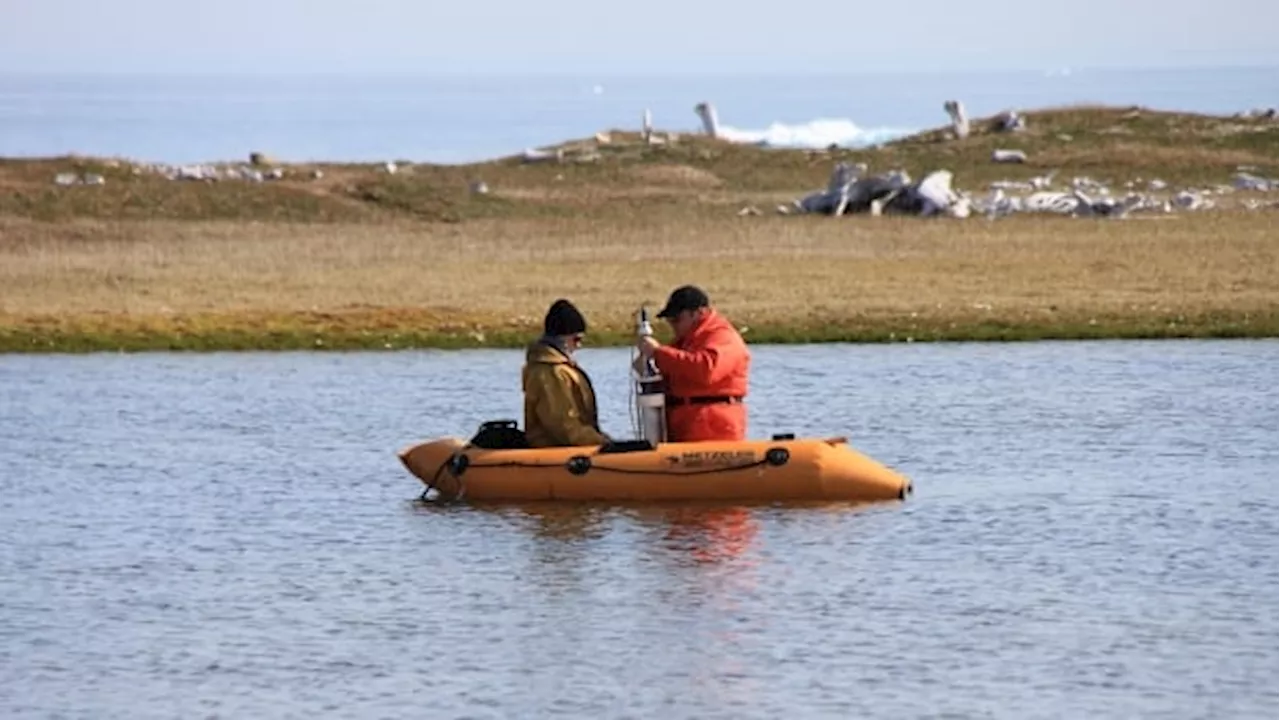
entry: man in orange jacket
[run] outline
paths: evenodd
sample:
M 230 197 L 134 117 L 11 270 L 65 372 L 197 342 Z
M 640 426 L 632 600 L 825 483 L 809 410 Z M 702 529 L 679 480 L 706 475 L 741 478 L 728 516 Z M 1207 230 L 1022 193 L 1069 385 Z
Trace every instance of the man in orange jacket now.
M 644 357 L 653 359 L 664 379 L 666 388 L 667 432 L 669 442 L 733 441 L 746 439 L 747 413 L 743 402 L 748 390 L 750 354 L 742 337 L 730 322 L 713 308 L 706 293 L 697 287 L 689 285 L 674 290 L 658 316 L 667 320 L 675 335 L 675 343 L 666 347 L 652 337 L 639 338 L 638 347 Z

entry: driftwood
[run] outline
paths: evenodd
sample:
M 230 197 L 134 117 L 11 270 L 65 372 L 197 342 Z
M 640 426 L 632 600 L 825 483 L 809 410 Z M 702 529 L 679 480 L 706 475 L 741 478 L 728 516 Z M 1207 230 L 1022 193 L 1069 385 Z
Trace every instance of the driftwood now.
M 1016 112 L 1011 110 L 1007 110 L 993 118 L 990 129 L 994 132 L 1019 132 L 1026 129 L 1026 125 L 1025 118 L 1021 116 Z
M 1066 191 L 1047 191 L 1057 171 L 1025 181 L 998 181 L 991 183 L 991 196 L 978 200 L 953 188 L 953 174 L 946 169 L 935 170 L 914 183 L 904 171 L 897 170 L 866 177 L 867 165 L 841 162 L 834 167 L 826 187 L 778 208 L 779 214 L 817 214 L 840 216 L 852 214 L 969 217 L 976 212 L 992 219 L 1019 213 L 1043 213 L 1071 217 L 1123 219 L 1138 211 L 1169 214 L 1177 210 L 1193 211 L 1213 208 L 1216 204 L 1212 196 L 1244 191 L 1275 190 L 1280 183 L 1241 171 L 1233 177 L 1233 184 L 1197 190 L 1187 189 L 1170 196 L 1163 197 L 1131 192 L 1122 198 L 1113 196 L 1105 184 L 1088 177 L 1072 177 Z M 1241 204 L 1250 209 L 1278 206 L 1280 202 L 1248 198 Z M 1030 194 L 1023 196 L 1005 196 L 1005 190 L 1030 190 Z M 1151 181 L 1152 188 L 1167 186 L 1164 182 Z M 755 214 L 752 209 L 739 214 Z
M 1092 198 L 1079 189 L 1075 189 L 1070 192 L 1037 192 L 1026 198 L 1023 210 L 1029 212 L 1044 212 L 1083 217 L 1102 217 L 1113 216 L 1120 217 L 1126 215 L 1143 201 L 1140 195 L 1131 195 L 1120 202 L 1108 196 L 1097 199 Z
M 522 161 L 526 163 L 549 162 L 563 163 L 565 159 L 565 153 L 562 147 L 554 150 L 547 150 L 530 148 L 525 150 L 522 156 Z
M 974 209 L 990 218 L 1020 213 L 1043 213 L 1075 217 L 1114 218 L 1123 219 L 1136 212 L 1172 213 L 1176 210 L 1191 211 L 1210 209 L 1218 206 L 1213 197 L 1239 192 L 1272 191 L 1280 188 L 1280 180 L 1268 180 L 1243 171 L 1254 168 L 1240 166 L 1230 185 L 1220 184 L 1212 187 L 1188 188 L 1172 193 L 1170 184 L 1158 178 L 1135 178 L 1122 184 L 1129 192 L 1122 197 L 1113 196 L 1107 182 L 1084 176 L 1070 177 L 1065 191 L 1046 191 L 1056 171 L 1025 181 L 1000 180 L 990 184 L 992 194 L 986 198 L 974 201 Z M 1247 198 L 1238 203 L 1246 208 L 1254 210 L 1279 203 Z M 1005 195 L 1005 191 L 1033 191 L 1023 196 Z
M 946 214 L 956 217 L 967 217 L 969 213 L 969 200 L 952 189 L 953 175 L 950 170 L 937 170 L 924 177 L 921 181 L 909 187 L 907 192 L 903 193 L 900 212 L 926 216 Z
M 1119 201 L 1111 197 L 1092 198 L 1077 188 L 1069 192 L 1035 192 L 1025 197 L 1006 197 L 1001 189 L 996 189 L 990 198 L 977 203 L 977 209 L 990 218 L 1000 217 L 1020 213 L 1032 213 L 1051 214 L 1076 217 L 1104 217 L 1123 218 L 1136 209 L 1162 206 L 1158 203 L 1135 193 Z
M 949 100 L 944 102 L 943 107 L 951 120 L 953 132 L 956 138 L 963 139 L 969 136 L 971 132 L 971 126 L 963 104 L 956 100 Z M 991 119 L 987 130 L 994 132 L 1018 132 L 1026 129 L 1026 120 L 1014 110 L 1006 110 Z
M 90 173 L 86 173 L 82 175 L 78 175 L 74 173 L 58 173 L 53 180 L 55 184 L 61 186 L 86 185 L 101 185 L 105 184 L 105 179 L 102 175 Z
M 1005 196 L 1005 190 L 1037 190 L 1048 185 L 1049 177 L 1033 178 L 1031 182 L 997 181 L 990 184 L 992 192 L 988 198 L 974 201 L 975 209 L 989 217 L 998 217 L 1019 213 L 1042 213 L 1078 217 L 1099 217 L 1124 218 L 1135 212 L 1152 211 L 1167 214 L 1176 210 L 1197 211 L 1218 207 L 1214 197 L 1240 192 L 1276 190 L 1280 185 L 1280 180 L 1267 180 L 1242 171 L 1234 175 L 1232 185 L 1220 184 L 1211 187 L 1187 188 L 1165 195 L 1171 184 L 1159 179 L 1136 178 L 1122 184 L 1131 191 L 1122 198 L 1114 197 L 1106 183 L 1084 176 L 1073 177 L 1067 184 L 1069 189 L 1059 192 L 1041 190 L 1024 196 Z M 1280 204 L 1246 197 L 1238 203 L 1249 210 Z M 1135 191 L 1144 187 L 1149 193 Z
M 849 204 L 853 187 L 857 182 L 866 168 L 865 164 L 853 165 L 841 162 L 837 165 L 829 179 L 827 192 L 825 197 L 832 199 L 835 203 L 831 210 L 832 215 L 842 215 Z
M 1233 184 L 1236 189 L 1244 190 L 1269 191 L 1280 189 L 1280 180 L 1268 180 L 1251 174 L 1246 172 L 1238 172 L 1233 179 Z
M 1235 117 L 1246 119 L 1277 119 L 1277 109 L 1273 108 L 1255 108 L 1245 111 L 1235 113 Z
M 718 120 L 714 106 L 706 102 L 699 102 L 694 109 L 702 121 L 704 130 L 710 137 L 715 138 L 719 137 L 719 127 Z
M 815 192 L 796 201 L 793 208 L 804 213 L 815 213 L 835 216 L 866 213 L 879 216 L 885 213 L 923 215 L 949 214 L 956 217 L 968 216 L 968 201 L 951 189 L 952 175 L 948 170 L 934 171 L 918 182 L 912 183 L 909 175 L 902 171 L 894 171 L 879 176 L 861 177 L 867 168 L 864 164 L 852 165 L 842 162 L 834 168 L 826 190 Z
M 951 120 L 954 133 L 958 139 L 963 139 L 969 136 L 970 132 L 970 125 L 963 104 L 959 101 L 953 100 L 944 101 L 944 108 Z
M 995 149 L 992 153 L 992 162 L 999 163 L 1024 163 L 1027 159 L 1026 153 L 1020 150 L 1000 149 Z
M 796 208 L 803 212 L 827 214 L 836 216 L 848 213 L 865 212 L 869 207 L 871 202 L 894 188 L 885 178 L 861 178 L 862 173 L 867 169 L 864 163 L 855 165 L 845 162 L 840 162 L 834 167 L 826 190 L 813 193 L 797 201 Z
M 1214 200 L 1205 197 L 1200 193 L 1187 190 L 1178 193 L 1172 199 L 1172 204 L 1177 207 L 1187 210 L 1192 210 L 1209 209 L 1215 206 Z

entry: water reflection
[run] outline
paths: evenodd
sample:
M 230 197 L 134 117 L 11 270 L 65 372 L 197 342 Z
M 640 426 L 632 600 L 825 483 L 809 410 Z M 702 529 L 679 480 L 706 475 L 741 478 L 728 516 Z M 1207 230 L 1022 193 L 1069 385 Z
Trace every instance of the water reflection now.
M 647 546 L 667 551 L 673 557 L 684 557 L 687 563 L 700 564 L 722 563 L 748 555 L 760 531 L 759 509 L 740 505 L 690 504 L 629 504 L 623 503 L 603 504 L 556 502 L 533 503 L 476 503 L 469 510 L 485 513 L 529 532 L 537 547 L 551 551 L 547 557 L 556 557 L 567 549 L 581 550 L 609 533 L 612 524 L 623 520 L 646 530 Z M 430 503 L 414 502 L 425 515 L 434 512 Z
M 748 554 L 758 537 L 760 524 L 751 509 L 741 506 L 711 507 L 674 507 L 665 509 L 651 515 L 642 511 L 638 513 L 640 520 L 653 522 L 662 528 L 661 545 L 675 557 L 686 557 L 694 564 L 717 564 L 740 560 L 748 563 L 752 560 Z

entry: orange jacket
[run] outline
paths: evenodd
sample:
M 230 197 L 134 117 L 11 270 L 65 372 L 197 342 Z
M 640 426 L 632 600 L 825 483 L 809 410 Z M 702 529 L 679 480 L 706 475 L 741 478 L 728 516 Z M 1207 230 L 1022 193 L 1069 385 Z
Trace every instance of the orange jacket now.
M 746 409 L 741 401 L 747 395 L 750 354 L 742 337 L 729 321 L 713 309 L 686 337 L 672 345 L 657 347 L 653 356 L 658 369 L 664 377 L 667 396 L 668 441 L 675 442 L 745 440 L 747 420 Z M 704 404 L 680 403 L 682 399 L 724 395 L 735 399 L 734 403 L 718 402 Z

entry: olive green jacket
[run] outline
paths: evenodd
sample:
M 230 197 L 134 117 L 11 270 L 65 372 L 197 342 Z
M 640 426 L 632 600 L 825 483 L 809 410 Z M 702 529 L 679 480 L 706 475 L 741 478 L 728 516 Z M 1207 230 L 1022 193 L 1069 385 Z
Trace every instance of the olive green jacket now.
M 531 447 L 575 446 L 601 445 L 609 439 L 599 430 L 594 389 L 586 373 L 562 351 L 541 339 L 528 346 L 525 365 L 522 370 L 522 384 L 524 395 L 524 432 Z

